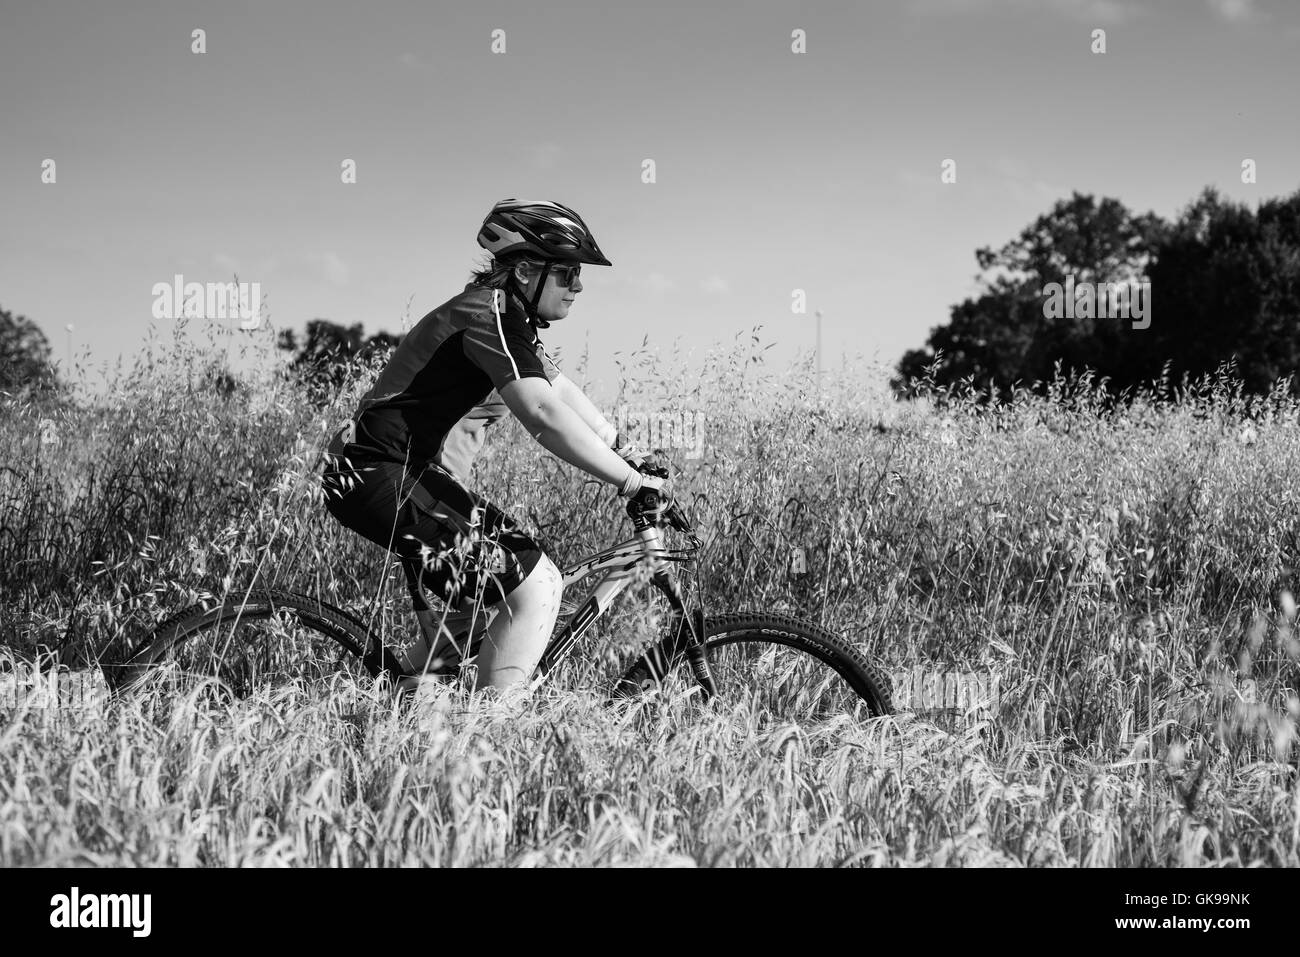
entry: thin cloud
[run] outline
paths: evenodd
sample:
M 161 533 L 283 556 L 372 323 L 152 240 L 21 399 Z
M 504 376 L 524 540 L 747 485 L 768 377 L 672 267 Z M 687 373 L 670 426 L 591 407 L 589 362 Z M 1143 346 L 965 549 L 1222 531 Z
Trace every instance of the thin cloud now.
M 1063 16 L 1085 22 L 1111 25 L 1128 21 L 1141 13 L 1131 5 L 1123 3 L 1118 0 L 912 0 L 908 8 L 910 12 L 923 15 L 939 15 L 977 13 L 992 13 L 1004 11 L 1018 12 L 1048 8 Z
M 1257 11 L 1253 0 L 1207 0 L 1212 11 L 1222 18 L 1231 22 L 1239 22 L 1249 19 L 1254 16 Z
M 924 173 L 915 167 L 906 167 L 896 171 L 896 179 L 906 187 L 910 188 L 930 190 L 941 183 L 937 161 L 933 166 L 933 172 Z
M 958 186 L 974 182 L 999 183 L 1017 201 L 1038 205 L 1045 201 L 1051 202 L 1069 195 L 1070 189 L 1036 175 L 1034 169 L 1021 161 L 1002 155 L 989 163 L 972 160 L 958 162 Z M 950 188 L 941 182 L 939 160 L 935 159 L 931 165 L 923 168 L 907 167 L 896 170 L 894 179 L 908 190 L 916 192 L 922 196 L 938 196 L 943 189 Z
M 1040 203 L 1044 201 L 1051 202 L 1069 195 L 1069 190 L 1035 175 L 1031 167 L 1019 160 L 1006 156 L 1001 156 L 994 160 L 992 165 L 994 173 L 1003 181 L 1004 186 L 1017 201 L 1032 204 Z
M 637 294 L 653 298 L 661 297 L 677 288 L 676 281 L 659 272 L 653 272 L 648 275 L 639 277 L 627 277 L 621 278 L 615 281 L 626 283 L 632 287 Z
M 562 148 L 556 143 L 548 141 L 531 147 L 531 159 L 534 166 L 540 169 L 551 169 L 556 165 L 563 152 Z
M 717 295 L 725 295 L 729 293 L 730 289 L 728 281 L 722 277 L 717 275 L 713 275 L 701 281 L 701 287 L 704 292 Z
M 336 285 L 344 285 L 348 283 L 350 275 L 350 270 L 347 264 L 335 253 L 327 251 L 311 255 L 310 262 L 326 281 Z
M 1064 15 L 1071 16 L 1075 19 L 1091 23 L 1116 24 L 1130 20 L 1135 12 L 1131 4 L 1127 5 L 1116 0 L 1052 0 L 1052 6 Z

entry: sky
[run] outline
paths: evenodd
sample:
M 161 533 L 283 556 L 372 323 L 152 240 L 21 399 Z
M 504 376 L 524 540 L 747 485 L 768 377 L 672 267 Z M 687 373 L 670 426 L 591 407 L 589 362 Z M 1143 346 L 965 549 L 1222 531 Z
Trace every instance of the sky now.
M 975 249 L 1003 244 L 1074 189 L 1172 218 L 1207 185 L 1250 205 L 1300 188 L 1300 5 L 1291 0 L 938 0 L 778 2 L 387 2 L 19 2 L 0 0 L 0 306 L 38 322 L 62 363 L 69 349 L 91 365 L 134 356 L 174 331 L 175 321 L 152 318 L 155 282 L 258 281 L 271 328 L 301 327 L 313 317 L 395 333 L 462 290 L 481 254 L 473 239 L 491 204 L 506 197 L 554 199 L 579 211 L 614 267 L 585 267 L 583 292 L 568 317 L 542 334 L 568 372 L 585 349 L 593 395 L 613 382 L 616 355 L 649 344 L 697 356 L 758 332 L 778 366 L 812 350 L 820 310 L 827 368 L 847 354 L 892 364 L 977 289 Z M 271 335 L 242 332 L 234 320 L 208 320 L 211 349 L 273 351 Z M 1258 183 L 1240 182 L 1242 159 L 1256 160 Z M 1091 53 L 1093 30 L 1106 30 L 1106 54 Z M 956 161 L 957 182 L 941 183 L 941 163 Z M 192 30 L 205 30 L 206 52 L 192 53 Z M 805 291 L 807 313 L 791 312 L 795 289 Z M 356 183 L 342 183 L 342 163 L 356 162 Z M 806 52 L 792 52 L 793 30 L 804 30 Z M 41 182 L 45 160 L 55 160 L 55 183 Z M 504 31 L 505 53 L 493 53 L 493 30 Z M 654 160 L 655 182 L 642 181 L 645 160 Z

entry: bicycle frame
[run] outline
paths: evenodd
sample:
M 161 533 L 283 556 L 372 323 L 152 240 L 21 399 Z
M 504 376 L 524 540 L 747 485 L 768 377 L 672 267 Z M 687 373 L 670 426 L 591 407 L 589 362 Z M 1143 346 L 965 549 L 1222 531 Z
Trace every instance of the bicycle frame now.
M 561 571 L 563 590 L 593 575 L 604 573 L 585 599 L 575 607 L 548 643 L 528 683 L 529 690 L 536 690 L 568 655 L 582 634 L 611 607 L 631 581 L 638 565 L 649 564 L 652 583 L 666 596 L 677 618 L 674 634 L 653 647 L 667 662 L 683 651 L 707 697 L 717 693 L 704 653 L 705 621 L 703 603 L 697 599 L 689 614 L 672 563 L 689 561 L 702 544 L 685 518 L 674 504 L 665 517 L 654 511 L 658 499 L 653 495 L 627 504 L 636 536 L 579 560 Z M 670 549 L 664 546 L 661 528 L 657 520 L 661 517 L 690 536 L 690 548 Z M 371 664 L 401 673 L 400 664 L 382 645 Z M 408 573 L 408 584 L 417 611 L 429 608 L 420 583 Z M 436 634 L 426 636 L 430 648 L 435 647 Z
M 570 652 L 583 633 L 608 610 L 631 582 L 638 566 L 649 562 L 653 582 L 668 599 L 674 611 L 690 619 L 696 616 L 687 616 L 681 589 L 671 563 L 690 560 L 697 548 L 672 550 L 664 547 L 660 528 L 651 525 L 637 530 L 635 537 L 594 554 L 564 569 L 562 575 L 565 590 L 599 571 L 604 574 L 585 600 L 573 611 L 545 649 L 529 683 L 530 691 L 540 687 L 549 675 Z M 703 640 L 702 626 L 696 638 Z

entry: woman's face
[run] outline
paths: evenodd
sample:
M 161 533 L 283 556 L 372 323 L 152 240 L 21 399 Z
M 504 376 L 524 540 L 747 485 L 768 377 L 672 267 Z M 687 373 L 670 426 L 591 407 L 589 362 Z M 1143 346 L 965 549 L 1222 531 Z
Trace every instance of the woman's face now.
M 575 298 L 583 289 L 580 277 L 574 276 L 571 287 L 561 284 L 556 277 L 556 267 L 564 264 L 553 264 L 547 275 L 546 283 L 537 306 L 538 313 L 544 321 L 553 322 L 566 317 Z M 516 277 L 526 298 L 531 299 L 536 291 L 536 284 L 541 272 L 541 266 L 533 265 L 527 268 L 522 278 L 517 270 Z

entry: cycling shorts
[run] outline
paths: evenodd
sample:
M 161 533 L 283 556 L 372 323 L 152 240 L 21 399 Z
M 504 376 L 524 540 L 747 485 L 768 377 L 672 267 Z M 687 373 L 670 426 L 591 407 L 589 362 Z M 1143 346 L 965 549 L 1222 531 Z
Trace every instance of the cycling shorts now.
M 542 555 L 541 547 L 498 508 L 461 485 L 446 471 L 434 463 L 412 468 L 390 460 L 348 457 L 327 452 L 322 478 L 328 510 L 340 523 L 402 559 L 407 576 L 452 607 L 471 600 L 494 605 L 512 592 L 532 571 Z

